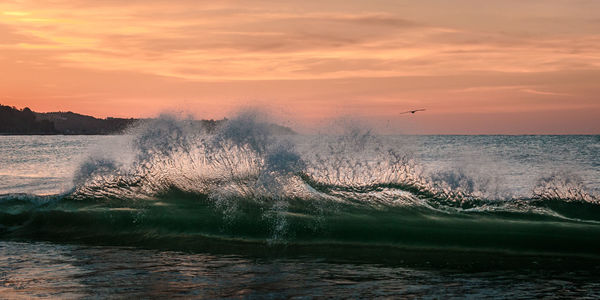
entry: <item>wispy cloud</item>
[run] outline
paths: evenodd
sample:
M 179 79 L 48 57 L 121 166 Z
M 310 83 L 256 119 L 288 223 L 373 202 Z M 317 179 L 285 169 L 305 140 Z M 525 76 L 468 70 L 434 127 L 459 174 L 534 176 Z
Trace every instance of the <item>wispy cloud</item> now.
M 491 92 L 508 91 L 519 92 L 537 95 L 554 96 L 573 96 L 568 93 L 555 92 L 545 91 L 539 89 L 534 86 L 524 85 L 510 85 L 508 86 L 481 86 L 471 87 L 459 89 L 455 89 L 450 91 L 452 93 L 472 93 Z
M 556 96 L 571 96 L 570 94 L 564 93 L 553 92 L 536 90 L 534 89 L 521 89 L 521 91 L 528 93 L 537 95 Z
M 48 50 L 47 54 L 63 65 L 105 70 L 136 70 L 140 72 L 189 80 L 320 79 L 354 77 L 377 77 L 458 74 L 480 71 L 515 72 L 529 72 L 550 71 L 566 68 L 595 68 L 600 66 L 600 56 L 596 51 L 600 46 L 600 36 L 574 37 L 547 36 L 529 37 L 430 24 L 413 16 L 373 11 L 328 12 L 296 11 L 290 2 L 287 8 L 256 5 L 252 9 L 227 2 L 213 6 L 198 6 L 185 1 L 166 6 L 165 1 L 129 2 L 123 7 L 110 1 L 100 5 L 81 0 L 72 2 L 66 1 L 43 7 L 26 2 L 10 2 L 5 6 L 0 29 L 8 37 L 1 47 L 25 51 L 33 49 Z

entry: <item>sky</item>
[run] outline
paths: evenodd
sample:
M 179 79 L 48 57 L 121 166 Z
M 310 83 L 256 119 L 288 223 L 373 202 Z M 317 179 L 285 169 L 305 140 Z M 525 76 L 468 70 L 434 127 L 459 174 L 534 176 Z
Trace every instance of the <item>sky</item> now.
M 274 120 L 306 133 L 319 131 L 340 119 L 355 119 L 381 133 L 432 134 L 600 134 L 600 0 L 505 0 L 501 1 L 455 0 L 386 1 L 322 0 L 209 1 L 193 0 L 46 0 L 1 0 L 0 5 L 0 104 L 30 108 L 35 111 L 71 111 L 101 117 L 153 117 L 166 112 L 201 118 L 216 119 L 233 116 L 239 110 L 258 108 L 270 114 Z M 404 111 L 423 108 L 427 110 L 414 114 L 399 114 Z

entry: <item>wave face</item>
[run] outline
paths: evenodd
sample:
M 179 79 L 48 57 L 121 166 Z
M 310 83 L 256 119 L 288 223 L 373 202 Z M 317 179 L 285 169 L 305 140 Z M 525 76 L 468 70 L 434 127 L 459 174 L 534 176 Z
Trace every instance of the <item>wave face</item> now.
M 241 249 L 261 249 L 266 246 L 311 249 L 326 247 L 389 247 L 442 250 L 594 256 L 600 255 L 600 202 L 594 189 L 590 189 L 582 177 L 563 170 L 539 176 L 526 195 L 516 195 L 504 189 L 492 178 L 460 168 L 430 170 L 409 151 L 386 144 L 386 137 L 379 137 L 357 127 L 349 129 L 343 135 L 311 137 L 270 135 L 270 126 L 251 112 L 227 122 L 214 133 L 209 133 L 195 123 L 168 118 L 157 120 L 131 129 L 131 143 L 127 148 L 88 157 L 75 171 L 72 189 L 62 194 L 45 196 L 10 194 L 0 196 L 0 237 L 14 239 L 31 239 L 166 248 L 181 250 L 204 250 L 219 247 Z

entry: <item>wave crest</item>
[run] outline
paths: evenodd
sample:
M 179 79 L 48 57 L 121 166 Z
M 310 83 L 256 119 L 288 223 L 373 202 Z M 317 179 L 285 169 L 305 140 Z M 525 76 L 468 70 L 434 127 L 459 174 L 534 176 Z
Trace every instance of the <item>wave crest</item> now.
M 272 135 L 268 124 L 260 119 L 258 114 L 250 112 L 228 121 L 211 133 L 199 123 L 171 118 L 165 118 L 143 124 L 132 130 L 131 161 L 123 162 L 118 159 L 119 153 L 112 157 L 92 157 L 80 167 L 74 181 L 75 187 L 71 197 L 76 199 L 101 198 L 151 199 L 174 189 L 209 199 L 229 215 L 236 211 L 240 201 L 252 201 L 280 211 L 284 209 L 289 198 L 310 202 L 332 202 L 371 206 L 411 206 L 441 209 L 470 209 L 480 207 L 497 207 L 507 204 L 523 206 L 522 201 L 515 201 L 514 197 L 500 193 L 496 182 L 488 177 L 458 168 L 428 173 L 410 152 L 387 146 L 381 138 L 364 129 L 353 127 L 340 136 L 321 136 L 309 140 L 286 138 Z M 539 180 L 530 199 L 556 199 L 597 203 L 597 198 L 585 190 L 582 180 L 573 175 L 553 174 Z
M 533 190 L 533 199 L 552 200 L 557 200 L 569 202 L 583 202 L 600 204 L 600 199 L 591 193 L 585 185 L 583 179 L 579 176 L 571 172 L 562 171 L 560 172 L 555 172 L 549 175 L 538 178 L 536 185 Z

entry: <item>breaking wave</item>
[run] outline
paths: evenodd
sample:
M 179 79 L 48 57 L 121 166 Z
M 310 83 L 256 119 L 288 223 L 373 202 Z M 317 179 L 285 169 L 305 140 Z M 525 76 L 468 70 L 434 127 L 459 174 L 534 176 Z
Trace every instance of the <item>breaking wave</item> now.
M 72 191 L 52 196 L 0 195 L 0 238 L 27 238 L 123 245 L 168 247 L 178 249 L 203 249 L 224 243 L 229 246 L 239 243 L 256 247 L 267 245 L 338 245 L 469 250 L 597 256 L 600 251 L 600 201 L 575 174 L 561 172 L 540 177 L 529 196 L 513 196 L 500 191 L 493 181 L 483 175 L 475 177 L 460 169 L 429 172 L 407 151 L 386 145 L 385 140 L 361 128 L 350 128 L 344 135 L 311 137 L 273 135 L 271 126 L 252 111 L 229 121 L 212 132 L 195 122 L 164 118 L 143 124 L 130 130 L 132 140 L 129 148 L 88 158 L 77 170 Z

